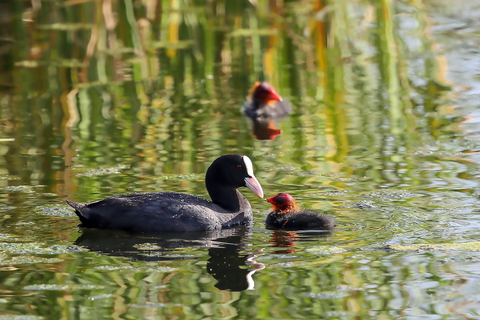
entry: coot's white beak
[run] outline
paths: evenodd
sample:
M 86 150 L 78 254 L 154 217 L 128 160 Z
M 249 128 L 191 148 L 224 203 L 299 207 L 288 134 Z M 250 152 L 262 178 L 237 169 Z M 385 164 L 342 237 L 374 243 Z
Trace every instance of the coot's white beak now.
M 262 198 L 263 198 L 264 195 L 263 190 L 260 184 L 253 174 L 253 166 L 251 160 L 247 157 L 249 156 L 243 156 L 243 160 L 245 164 L 247 173 L 250 177 L 245 178 L 244 180 L 246 184 L 246 186 L 252 190 L 255 194 Z
M 251 189 L 255 194 L 262 198 L 263 198 L 264 195 L 263 190 L 260 184 L 257 179 L 253 176 L 251 177 L 245 178 L 245 182 L 247 187 Z

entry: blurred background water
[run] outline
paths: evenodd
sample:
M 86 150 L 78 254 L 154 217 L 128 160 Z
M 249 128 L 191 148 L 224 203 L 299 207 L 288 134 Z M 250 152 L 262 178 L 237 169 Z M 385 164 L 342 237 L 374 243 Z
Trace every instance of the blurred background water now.
M 2 0 L 0 10 L 0 319 L 351 319 L 480 319 L 480 202 L 479 197 L 480 105 L 480 0 L 345 1 L 321 0 L 43 0 L 21 1 Z M 270 206 L 247 189 L 241 190 L 253 205 L 254 225 L 215 233 L 134 236 L 119 232 L 77 229 L 78 219 L 63 200 L 90 202 L 113 194 L 167 190 L 191 193 L 208 198 L 204 185 L 204 173 L 215 157 L 233 153 L 249 155 L 266 196 L 289 191 L 303 208 L 329 211 L 338 223 L 334 232 L 290 232 L 265 230 L 263 221 Z M 275 125 L 282 133 L 264 140 L 240 112 L 249 88 L 257 81 L 269 81 L 294 108 L 293 114 Z

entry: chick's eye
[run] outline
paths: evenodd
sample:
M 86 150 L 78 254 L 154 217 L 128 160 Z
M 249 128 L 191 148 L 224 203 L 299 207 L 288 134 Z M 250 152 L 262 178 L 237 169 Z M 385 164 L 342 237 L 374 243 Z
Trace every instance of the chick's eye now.
M 241 165 L 237 165 L 237 169 L 241 169 L 243 167 Z

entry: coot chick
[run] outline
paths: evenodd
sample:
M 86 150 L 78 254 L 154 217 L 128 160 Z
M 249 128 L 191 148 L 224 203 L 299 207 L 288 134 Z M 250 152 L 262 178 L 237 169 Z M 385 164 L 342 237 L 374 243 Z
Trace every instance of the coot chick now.
M 256 82 L 253 87 L 249 91 L 249 95 L 243 109 L 244 113 L 250 118 L 255 121 L 278 119 L 285 117 L 292 111 L 291 105 L 282 98 L 277 92 L 273 86 L 266 82 Z
M 89 204 L 82 204 L 67 200 L 68 204 L 73 207 L 81 222 L 84 227 L 107 229 L 118 229 L 136 232 L 173 232 L 200 231 L 226 229 L 239 225 L 250 223 L 253 218 L 252 208 L 249 202 L 236 188 L 248 186 L 258 197 L 263 197 L 262 187 L 254 176 L 252 162 L 247 156 L 233 155 L 225 155 L 216 159 L 207 170 L 205 180 L 206 188 L 212 201 L 187 194 L 172 192 L 133 193 L 109 197 Z
M 265 223 L 268 228 L 275 229 L 301 230 L 314 229 L 323 229 L 325 230 L 334 228 L 334 218 L 313 211 L 301 210 L 298 207 L 294 198 L 289 193 L 280 193 L 270 198 L 265 199 L 272 204 L 272 210 L 266 217 Z

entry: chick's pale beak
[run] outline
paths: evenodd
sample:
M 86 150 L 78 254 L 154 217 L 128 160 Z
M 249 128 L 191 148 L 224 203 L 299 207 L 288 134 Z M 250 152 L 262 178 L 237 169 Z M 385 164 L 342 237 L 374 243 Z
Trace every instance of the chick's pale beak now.
M 253 176 L 251 177 L 245 178 L 245 182 L 247 187 L 253 191 L 256 195 L 262 198 L 263 198 L 264 195 L 263 190 L 260 184 L 257 179 Z

